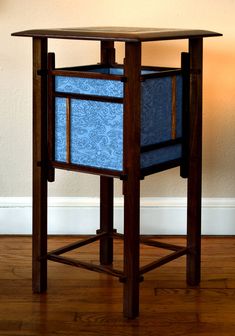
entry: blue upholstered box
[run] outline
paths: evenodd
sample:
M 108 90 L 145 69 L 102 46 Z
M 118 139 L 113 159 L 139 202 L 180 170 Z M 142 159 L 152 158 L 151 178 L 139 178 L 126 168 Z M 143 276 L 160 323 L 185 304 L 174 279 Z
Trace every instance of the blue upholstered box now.
M 124 98 L 124 81 L 100 78 L 84 78 L 84 70 L 83 77 L 60 75 L 55 75 L 55 161 L 66 162 L 67 144 L 66 128 L 67 118 L 67 108 L 68 100 L 65 94 L 70 94 L 69 102 L 70 114 L 70 162 L 75 164 L 119 171 L 123 171 L 123 115 L 124 111 L 122 100 L 113 102 L 109 101 L 100 101 L 87 99 L 84 95 Z M 179 72 L 173 76 L 162 70 L 148 70 L 142 70 L 141 95 L 141 144 L 143 148 L 148 145 L 163 143 L 182 136 L 182 76 Z M 181 144 L 177 143 L 141 153 L 141 169 L 181 158 Z M 123 68 L 94 68 L 86 71 L 89 77 L 89 72 L 104 75 L 123 76 Z M 157 76 L 160 71 L 162 76 Z M 175 115 L 173 116 L 173 107 Z

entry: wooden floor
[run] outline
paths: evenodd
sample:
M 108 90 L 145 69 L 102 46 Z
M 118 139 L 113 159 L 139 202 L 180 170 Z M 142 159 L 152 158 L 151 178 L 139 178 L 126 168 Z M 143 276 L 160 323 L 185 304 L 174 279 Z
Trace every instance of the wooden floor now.
M 235 238 L 203 238 L 202 245 L 202 280 L 200 288 L 188 288 L 185 283 L 185 256 L 145 275 L 145 281 L 141 284 L 140 299 L 140 317 L 135 320 L 125 320 L 122 315 L 122 284 L 115 278 L 100 274 L 55 263 L 49 261 L 48 288 L 47 294 L 40 295 L 32 294 L 31 289 L 31 237 L 9 237 L 1 236 L 0 241 L 0 334 L 5 336 L 12 335 L 72 335 L 87 336 L 91 335 L 136 336 L 155 335 L 170 336 L 226 336 L 235 336 Z M 79 249 L 79 257 L 82 260 L 97 262 L 98 243 Z M 146 245 L 141 251 L 143 265 L 166 252 Z M 50 250 L 76 240 L 76 237 L 51 237 L 49 240 Z M 115 241 L 115 267 L 122 267 L 122 245 L 121 241 Z M 184 245 L 184 238 L 161 238 L 161 240 Z

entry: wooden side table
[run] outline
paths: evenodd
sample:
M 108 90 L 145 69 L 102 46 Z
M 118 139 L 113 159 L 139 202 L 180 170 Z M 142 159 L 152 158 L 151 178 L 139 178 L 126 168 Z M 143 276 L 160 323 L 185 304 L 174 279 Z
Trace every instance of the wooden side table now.
M 108 274 L 118 277 L 124 286 L 124 317 L 135 318 L 139 313 L 139 283 L 143 278 L 143 274 L 183 255 L 187 255 L 187 284 L 198 285 L 200 281 L 201 190 L 202 122 L 202 58 L 203 38 L 222 35 L 211 31 L 145 28 L 103 27 L 39 30 L 31 30 L 14 33 L 13 36 L 25 36 L 33 38 L 33 291 L 39 293 L 47 290 L 47 260 L 49 260 Z M 96 174 L 100 176 L 100 228 L 95 236 L 86 239 L 50 252 L 47 251 L 47 183 L 54 181 L 54 168 Z M 158 242 L 141 237 L 139 233 L 140 209 L 140 182 L 145 176 L 180 165 L 181 176 L 188 179 L 187 230 L 187 247 L 182 247 Z M 55 69 L 55 55 L 47 53 L 47 38 L 101 41 L 101 64 L 63 69 Z M 182 54 L 181 61 L 182 65 L 180 69 L 141 66 L 141 42 L 176 39 L 189 39 L 189 51 Z M 113 177 L 120 178 L 123 182 L 124 206 L 124 235 L 117 234 L 113 227 Z M 100 239 L 100 266 L 62 256 L 62 254 L 90 243 Z M 150 245 L 171 250 L 170 254 L 143 267 L 139 267 L 139 242 Z M 117 270 L 112 267 L 113 257 L 113 238 L 124 238 L 124 270 Z M 125 55 L 124 64 L 119 65 L 115 63 L 114 41 L 125 42 Z M 104 134 L 99 130 L 104 128 Z M 98 132 L 100 137 L 95 137 Z

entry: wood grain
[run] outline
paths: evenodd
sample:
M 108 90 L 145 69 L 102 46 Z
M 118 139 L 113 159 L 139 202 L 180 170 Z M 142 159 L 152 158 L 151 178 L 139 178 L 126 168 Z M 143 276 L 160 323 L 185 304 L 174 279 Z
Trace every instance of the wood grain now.
M 48 53 L 48 73 L 47 77 L 48 89 L 48 122 L 48 161 L 50 162 L 54 160 L 55 156 L 55 145 L 54 147 L 55 141 L 55 97 L 54 99 L 55 83 L 54 76 L 51 75 L 51 71 L 55 68 L 55 54 L 53 53 Z M 48 182 L 54 182 L 55 180 L 55 169 L 48 164 Z
M 123 307 L 124 316 L 131 318 L 137 317 L 139 313 L 139 253 L 140 207 L 140 125 L 141 113 L 140 109 L 141 103 L 141 87 L 140 83 L 141 63 L 141 43 L 125 43 L 125 50 L 124 74 L 127 78 L 124 91 L 124 132 L 123 141 L 124 153 L 123 157 L 124 165 L 124 171 L 128 172 L 127 179 L 123 181 L 124 205 L 124 272 L 126 279 L 124 284 Z
M 47 127 L 47 53 L 47 39 L 34 38 L 33 41 L 33 272 L 33 290 L 36 292 L 42 292 L 46 290 L 47 286 L 47 261 L 45 257 L 47 248 L 47 189 L 48 167 Z
M 84 336 L 95 335 L 138 335 L 145 336 L 149 335 L 184 336 L 233 336 L 235 332 L 235 259 L 234 238 L 202 238 L 202 279 L 200 287 L 195 288 L 187 287 L 185 280 L 185 258 L 183 257 L 145 275 L 145 281 L 140 284 L 140 307 L 141 313 L 139 319 L 133 320 L 126 320 L 122 314 L 122 284 L 114 278 L 101 274 L 69 267 L 65 265 L 49 262 L 48 267 L 48 294 L 33 294 L 31 288 L 31 237 L 13 237 L 1 236 L 0 253 L 0 335 L 48 336 L 61 335 L 71 336 L 80 335 Z M 79 259 L 99 262 L 98 248 L 100 242 L 96 242 L 79 250 Z M 163 249 L 158 249 L 147 246 L 141 246 L 141 266 L 166 253 Z M 80 237 L 49 237 L 48 244 L 50 249 L 55 249 L 63 245 L 71 244 Z M 115 239 L 114 246 L 115 255 L 114 262 L 115 267 L 122 264 L 123 241 Z M 185 246 L 185 238 L 158 238 L 161 242 Z M 68 256 L 77 256 L 77 251 L 68 252 Z
M 202 185 L 202 91 L 203 45 L 203 39 L 189 39 L 189 46 L 190 68 L 190 91 L 189 108 L 190 112 L 189 117 L 189 158 L 188 169 L 187 198 L 187 234 L 188 236 L 187 245 L 189 249 L 189 253 L 187 256 L 187 280 L 189 285 L 198 285 L 200 281 L 201 244 L 201 207 Z
M 217 36 L 221 36 L 222 34 L 211 31 L 203 30 L 188 30 L 180 29 L 158 28 L 129 27 L 114 27 L 86 27 L 72 28 L 50 29 L 39 29 L 29 30 L 13 33 L 12 36 L 42 37 L 51 38 L 71 39 L 86 40 L 97 40 L 112 41 L 135 42 L 148 41 L 167 40 L 191 38 L 196 38 Z
M 113 215 L 114 203 L 114 182 L 112 177 L 100 176 L 100 228 L 99 232 L 110 234 L 100 240 L 100 265 L 111 265 L 113 261 L 113 238 L 110 236 L 113 232 L 113 221 L 114 213 Z M 114 42 L 109 42 L 101 41 L 100 46 L 100 61 L 101 65 L 108 67 L 112 66 L 115 62 L 115 53 Z

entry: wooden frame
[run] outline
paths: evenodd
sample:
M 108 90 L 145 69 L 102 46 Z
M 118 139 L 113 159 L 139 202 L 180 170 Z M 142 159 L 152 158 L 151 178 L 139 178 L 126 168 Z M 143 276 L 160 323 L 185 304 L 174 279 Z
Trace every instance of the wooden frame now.
M 48 178 L 47 151 L 47 78 L 46 74 L 47 68 L 47 39 L 43 38 L 33 38 L 33 255 L 32 259 L 33 265 L 32 269 L 33 289 L 34 292 L 39 293 L 46 291 L 47 287 L 47 260 L 46 256 L 47 252 L 47 176 Z
M 189 121 L 189 149 L 188 172 L 187 223 L 187 244 L 189 251 L 187 255 L 187 281 L 189 285 L 198 285 L 200 281 L 201 244 L 201 204 L 202 182 L 202 68 L 203 46 L 203 38 L 189 39 L 190 69 L 190 99 L 189 106 L 190 110 Z
M 143 274 L 183 255 L 187 255 L 187 284 L 192 285 L 198 285 L 200 281 L 200 257 L 201 213 L 202 107 L 202 38 L 222 35 L 214 32 L 198 30 L 183 30 L 136 28 L 124 28 L 120 26 L 120 30 L 109 28 L 105 29 L 87 28 L 53 30 L 33 30 L 12 34 L 16 36 L 28 36 L 33 37 L 33 291 L 39 293 L 46 291 L 47 287 L 47 260 L 54 261 L 112 275 L 119 278 L 123 283 L 124 290 L 123 305 L 124 316 L 128 318 L 136 318 L 139 313 L 139 283 L 143 278 Z M 124 168 L 122 172 L 106 169 L 101 169 L 71 164 L 70 159 L 70 137 L 67 138 L 67 163 L 56 162 L 54 156 L 55 131 L 54 126 L 54 100 L 55 94 L 54 75 L 78 75 L 77 70 L 80 77 L 98 78 L 120 80 L 124 83 L 124 98 L 107 98 L 124 104 L 124 147 L 123 156 Z M 100 228 L 94 236 L 47 253 L 47 181 L 54 181 L 54 168 L 78 171 L 100 175 Z M 181 176 L 188 178 L 187 211 L 187 246 L 183 247 L 159 242 L 140 236 L 139 228 L 140 214 L 140 180 L 150 174 L 177 166 L 181 166 Z M 176 119 L 175 112 L 175 76 L 172 82 L 172 139 L 163 143 L 140 147 L 140 112 L 141 96 L 140 91 L 141 83 L 144 79 L 178 74 L 183 74 L 183 134 L 181 139 L 176 137 L 175 123 Z M 82 40 L 99 40 L 101 44 L 101 58 L 99 64 L 68 69 L 55 69 L 55 55 L 50 53 L 47 61 L 47 38 L 77 39 Z M 154 67 L 142 67 L 146 69 L 160 69 L 159 74 L 149 74 L 141 75 L 141 42 L 154 41 L 189 38 L 189 53 L 182 53 L 181 69 Z M 182 158 L 140 169 L 140 153 L 181 143 L 183 150 Z M 124 206 L 124 235 L 117 234 L 113 228 L 113 177 L 119 177 L 123 182 Z M 98 240 L 100 241 L 100 265 L 96 265 L 62 256 L 62 254 Z M 91 73 L 87 74 L 86 70 L 100 67 L 120 67 L 115 61 L 114 41 L 125 41 L 125 51 L 124 72 L 123 76 Z M 140 268 L 139 263 L 139 246 L 141 242 L 151 246 L 169 249 L 173 253 Z M 122 271 L 113 269 L 113 238 L 124 238 L 124 267 Z M 83 95 L 65 95 L 67 102 L 67 127 L 70 128 L 70 98 L 75 96 L 84 99 Z M 90 95 L 89 99 L 108 99 Z
M 33 268 L 34 272 L 33 283 L 34 291 L 41 292 L 46 290 L 46 259 L 99 272 L 103 272 L 120 278 L 124 286 L 123 313 L 128 318 L 136 318 L 139 313 L 139 283 L 142 279 L 143 274 L 187 253 L 187 280 L 189 284 L 198 284 L 200 277 L 199 271 L 200 267 L 200 224 L 199 215 L 195 216 L 194 205 L 200 207 L 199 197 L 200 173 L 195 174 L 195 168 L 199 163 L 200 140 L 195 144 L 190 137 L 190 154 L 193 159 L 193 164 L 189 165 L 188 200 L 188 238 L 187 247 L 165 246 L 165 248 L 172 249 L 174 252 L 144 267 L 139 268 L 139 238 L 140 180 L 147 175 L 183 164 L 181 160 L 176 160 L 140 170 L 140 153 L 181 143 L 185 138 L 175 138 L 175 131 L 172 129 L 172 140 L 154 145 L 140 147 L 140 82 L 146 78 L 158 77 L 153 75 L 141 75 L 141 44 L 126 42 L 124 70 L 125 85 L 124 104 L 124 171 L 120 172 L 81 166 L 70 164 L 70 141 L 67 137 L 67 163 L 54 162 L 53 144 L 54 140 L 54 102 L 54 96 L 61 96 L 54 92 L 54 81 L 53 76 L 61 73 L 53 69 L 55 65 L 54 55 L 50 53 L 48 61 L 49 66 L 48 79 L 49 92 L 48 97 L 48 115 L 49 131 L 48 135 L 49 151 L 47 160 L 44 151 L 40 154 L 45 158 L 40 160 L 43 164 L 36 167 L 37 174 L 41 179 L 40 186 L 44 188 L 42 193 L 34 197 L 34 213 L 40 212 L 43 219 L 43 223 L 34 217 L 34 226 L 37 231 L 33 233 L 34 241 Z M 46 227 L 45 222 L 47 196 L 46 191 L 46 178 L 49 171 L 53 171 L 54 168 L 82 171 L 100 175 L 100 228 L 95 236 L 81 242 L 46 253 Z M 35 72 L 34 101 L 34 116 L 38 116 L 34 125 L 34 134 L 38 134 L 38 128 L 44 135 L 46 125 L 45 114 L 45 107 L 47 84 L 42 69 L 47 67 L 46 58 L 46 44 L 44 40 L 35 39 L 34 58 Z M 115 270 L 111 267 L 113 260 L 113 237 L 117 237 L 113 228 L 113 177 L 122 177 L 123 181 L 124 205 L 124 271 Z M 192 77 L 190 91 L 190 111 L 194 111 L 190 124 L 190 134 L 194 133 L 201 134 L 200 111 L 201 107 L 200 102 L 196 104 L 196 99 L 200 99 L 200 75 L 198 65 L 195 60 L 195 53 L 198 58 L 201 51 L 197 49 L 197 45 L 194 40 L 190 42 L 190 69 Z M 61 254 L 73 249 L 91 243 L 100 239 L 100 266 L 61 256 Z M 115 66 L 115 54 L 114 43 L 102 41 L 101 46 L 101 61 L 100 66 Z M 41 137 L 41 142 L 39 147 L 38 136 L 34 148 L 35 153 L 38 147 L 45 148 L 47 136 Z M 69 127 L 70 113 L 69 105 L 70 95 L 62 94 L 67 100 L 67 128 Z M 180 74 L 182 70 L 168 70 L 161 73 L 161 76 Z M 160 243 L 142 239 L 143 243 L 158 247 L 163 247 Z M 192 94 L 197 85 L 197 98 Z M 34 189 L 38 191 L 39 186 L 35 184 Z M 83 99 L 82 95 L 71 95 L 78 97 Z M 195 179 L 197 179 L 197 188 L 195 189 Z M 41 196 L 42 204 L 38 202 Z M 188 69 L 184 68 L 185 74 Z M 37 74 L 40 69 L 40 76 Z M 43 125 L 40 123 L 43 118 Z M 39 104 L 37 99 L 41 99 Z M 49 177 L 54 175 L 49 173 Z
M 67 163 L 54 162 L 53 144 L 54 140 L 54 102 L 54 84 L 53 75 L 58 72 L 54 68 L 54 55 L 50 53 L 48 61 L 49 66 L 48 79 L 49 92 L 48 97 L 48 123 L 49 127 L 48 140 L 48 161 L 46 152 L 47 138 L 45 134 L 47 127 L 46 112 L 47 83 L 45 74 L 47 66 L 46 53 L 46 41 L 42 39 L 34 39 L 34 188 L 34 193 L 33 274 L 33 287 L 35 292 L 42 292 L 46 290 L 47 268 L 46 260 L 50 260 L 109 274 L 119 277 L 124 285 L 124 296 L 123 307 L 124 317 L 135 318 L 139 313 L 139 283 L 142 279 L 142 275 L 147 272 L 187 253 L 187 280 L 189 284 L 198 284 L 200 277 L 199 271 L 200 267 L 200 226 L 199 213 L 195 214 L 195 203 L 198 212 L 199 207 L 200 171 L 195 175 L 195 169 L 200 163 L 200 140 L 196 143 L 191 140 L 190 145 L 190 157 L 194 159 L 189 167 L 188 198 L 188 238 L 187 247 L 175 248 L 174 252 L 169 255 L 139 269 L 139 239 L 140 179 L 147 175 L 177 166 L 181 164 L 181 159 L 144 169 L 140 169 L 140 153 L 180 143 L 184 140 L 175 137 L 174 129 L 172 133 L 172 140 L 151 146 L 140 146 L 140 82 L 146 77 L 141 75 L 141 44 L 127 42 L 125 52 L 124 75 L 125 81 L 124 108 L 124 172 L 118 172 L 74 165 L 70 161 L 70 140 L 67 136 Z M 76 243 L 69 247 L 62 248 L 47 254 L 46 249 L 46 231 L 47 185 L 48 171 L 52 172 L 54 168 L 74 170 L 100 174 L 100 227 L 96 236 L 81 243 Z M 113 228 L 113 177 L 121 177 L 123 173 L 124 213 L 124 271 L 115 270 L 111 267 L 113 259 L 113 236 L 116 232 Z M 191 73 L 190 102 L 191 119 L 190 124 L 190 134 L 201 134 L 200 109 L 200 63 L 196 63 L 201 53 L 194 39 L 190 44 L 190 69 Z M 90 243 L 96 240 L 100 240 L 100 265 L 95 265 L 65 257 L 59 255 L 73 249 Z M 110 66 L 115 64 L 115 54 L 113 42 L 101 42 L 101 65 Z M 67 105 L 67 129 L 70 125 L 70 97 L 65 94 Z M 192 94 L 196 85 L 198 98 Z M 53 182 L 53 172 L 48 177 Z M 172 69 L 165 72 L 175 74 Z M 160 246 L 155 242 L 149 243 L 155 246 Z M 197 188 L 195 188 L 195 179 L 197 179 Z M 35 156 L 40 148 L 40 155 Z M 42 193 L 37 192 L 41 187 Z M 149 244 L 145 239 L 145 243 Z
M 111 236 L 114 231 L 113 228 L 113 192 L 113 177 L 100 176 L 100 228 L 99 232 L 104 232 L 108 235 L 100 240 L 100 261 L 101 265 L 111 265 L 113 261 L 113 239 Z M 100 61 L 102 66 L 112 66 L 115 62 L 115 55 L 114 42 L 108 42 L 102 41 L 100 45 L 101 49 L 100 51 L 101 57 Z
M 78 67 L 55 69 L 55 55 L 49 52 L 48 63 L 49 103 L 48 102 L 49 110 L 49 165 L 52 169 L 57 168 L 74 171 L 92 173 L 104 176 L 117 177 L 123 180 L 127 177 L 127 172 L 125 166 L 123 171 L 113 171 L 109 169 L 104 169 L 76 164 L 70 162 L 68 150 L 67 151 L 67 158 L 66 162 L 59 162 L 54 160 L 53 150 L 54 132 L 54 100 L 56 97 L 65 98 L 67 102 L 67 108 L 68 107 L 70 99 L 89 100 L 125 104 L 125 98 L 86 94 L 59 92 L 55 92 L 55 75 L 87 78 L 108 79 L 126 82 L 127 78 L 124 74 L 123 76 L 115 75 L 109 75 L 92 72 L 83 72 L 86 70 L 90 70 L 100 68 L 122 68 L 124 71 L 124 65 L 117 64 L 115 61 L 115 51 L 113 42 L 109 42 L 101 41 L 101 62 L 97 65 L 91 65 Z M 139 75 L 140 82 L 144 81 L 147 79 L 173 76 L 174 80 L 172 78 L 172 121 L 172 139 L 158 143 L 140 147 L 140 153 L 142 153 L 170 146 L 183 143 L 183 138 L 176 138 L 176 107 L 175 103 L 176 87 L 175 75 L 182 75 L 182 70 L 177 68 L 150 66 L 141 66 L 141 70 L 146 70 L 159 71 L 158 73 Z M 172 160 L 163 164 L 157 164 L 151 167 L 141 169 L 141 178 L 166 169 L 172 168 Z M 67 126 L 67 148 L 69 147 L 70 139 L 70 131 Z M 181 160 L 174 160 L 174 167 L 181 165 Z M 109 52 L 111 53 L 110 60 L 106 57 L 109 57 Z M 105 44 L 114 47 L 106 47 Z M 103 55 L 102 47 L 105 51 Z M 69 114 L 67 109 L 67 118 Z M 68 117 L 66 123 L 68 126 Z M 54 181 L 52 177 L 50 181 Z
M 125 264 L 124 266 L 124 270 L 119 270 L 112 267 L 112 259 L 107 260 L 107 250 L 101 250 L 106 247 L 106 243 L 108 243 L 108 248 L 112 251 L 112 245 L 113 239 L 120 239 L 125 240 L 125 234 L 119 234 L 114 231 L 112 233 L 104 232 L 97 232 L 97 234 L 86 239 L 80 240 L 47 253 L 47 259 L 53 261 L 81 268 L 84 268 L 88 270 L 111 275 L 119 278 L 120 282 L 124 283 L 124 290 L 125 288 L 125 284 L 129 282 L 136 282 L 136 279 L 130 278 L 130 274 L 125 271 Z M 138 267 L 137 283 L 144 280 L 143 279 L 142 275 L 188 253 L 188 249 L 189 248 L 167 243 L 159 242 L 150 237 L 144 236 L 139 236 L 139 243 L 142 244 L 158 248 L 169 250 L 173 252 L 140 268 Z M 100 265 L 83 261 L 69 257 L 60 256 L 63 254 L 95 242 L 95 241 L 100 240 L 101 252 L 105 252 L 104 259 L 101 259 Z M 136 317 L 131 310 L 124 311 L 126 317 L 131 318 Z M 136 297 L 131 298 L 130 304 L 134 300 L 136 300 Z M 124 309 L 128 302 L 124 301 Z M 130 299 L 128 295 L 126 299 Z M 139 292 L 137 292 L 137 299 Z
M 124 316 L 131 318 L 138 316 L 139 312 L 139 254 L 140 198 L 140 98 L 140 82 L 141 60 L 141 43 L 130 43 L 126 42 L 125 49 L 125 56 L 124 73 L 127 78 L 125 85 L 124 120 L 124 169 L 128 174 L 127 179 L 123 182 L 124 204 L 124 273 L 126 277 L 124 284 L 124 297 L 123 308 Z

